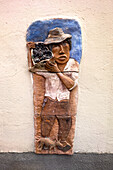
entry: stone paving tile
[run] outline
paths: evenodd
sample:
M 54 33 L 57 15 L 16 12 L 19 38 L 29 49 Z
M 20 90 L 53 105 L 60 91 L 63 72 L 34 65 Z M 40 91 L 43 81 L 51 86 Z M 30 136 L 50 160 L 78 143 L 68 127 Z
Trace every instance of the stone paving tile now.
M 71 156 L 67 155 L 38 155 L 34 153 L 1 153 L 0 156 L 0 170 L 113 170 L 113 154 L 101 154 L 87 153 L 89 154 L 82 153 L 78 153 Z

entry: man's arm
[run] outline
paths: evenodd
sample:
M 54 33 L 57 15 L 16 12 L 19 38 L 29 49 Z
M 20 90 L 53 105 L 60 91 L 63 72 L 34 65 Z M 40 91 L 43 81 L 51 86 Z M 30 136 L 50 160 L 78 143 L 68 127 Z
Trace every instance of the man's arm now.
M 61 72 L 58 67 L 57 64 L 58 63 L 52 63 L 48 61 L 46 64 L 46 69 L 50 72 L 56 73 L 57 75 L 65 86 L 67 86 L 65 87 L 69 90 L 73 89 L 73 88 L 75 84 L 74 80 L 69 77 L 66 75 L 65 75 L 62 73 Z
M 72 89 L 75 83 L 71 78 L 66 75 L 64 75 L 64 74 L 60 72 L 56 74 L 58 75 L 58 76 L 63 83 L 66 87 L 68 90 Z

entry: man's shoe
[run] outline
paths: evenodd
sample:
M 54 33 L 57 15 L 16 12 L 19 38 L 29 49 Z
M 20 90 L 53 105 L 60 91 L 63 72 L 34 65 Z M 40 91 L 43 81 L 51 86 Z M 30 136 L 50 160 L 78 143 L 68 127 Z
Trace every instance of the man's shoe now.
M 71 145 L 65 141 L 63 142 L 61 142 L 63 146 L 57 146 L 58 149 L 64 151 L 62 152 L 66 152 L 71 149 Z

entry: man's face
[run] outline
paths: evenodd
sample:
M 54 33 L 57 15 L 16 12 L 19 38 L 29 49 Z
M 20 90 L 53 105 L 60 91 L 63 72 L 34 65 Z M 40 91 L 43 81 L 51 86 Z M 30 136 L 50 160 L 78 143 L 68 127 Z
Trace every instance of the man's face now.
M 60 43 L 53 44 L 52 49 L 53 54 L 55 58 L 55 61 L 59 64 L 64 64 L 68 62 L 70 55 L 69 48 L 70 50 L 69 44 L 65 41 L 64 41 Z

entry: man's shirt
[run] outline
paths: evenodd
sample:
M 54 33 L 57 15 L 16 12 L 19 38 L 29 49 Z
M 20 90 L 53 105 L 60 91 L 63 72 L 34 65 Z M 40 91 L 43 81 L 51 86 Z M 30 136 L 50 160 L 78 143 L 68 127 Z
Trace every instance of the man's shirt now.
M 72 88 L 68 90 L 57 75 L 56 73 L 52 73 L 47 71 L 44 71 L 36 72 L 36 74 L 41 75 L 46 78 L 45 83 L 45 96 L 47 96 L 53 99 L 60 101 L 65 99 L 69 99 L 70 91 L 71 90 L 77 86 L 78 84 L 78 76 L 79 66 L 78 62 L 71 58 L 70 58 L 65 67 L 63 72 L 62 72 L 63 74 L 68 76 L 69 77 L 75 82 L 73 87 Z

